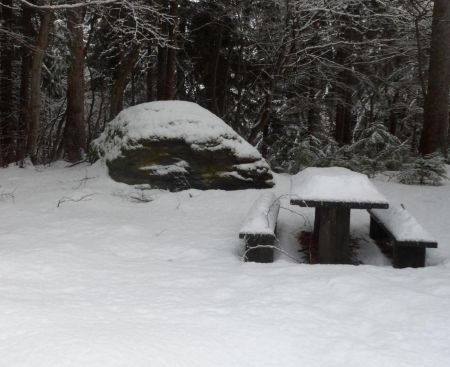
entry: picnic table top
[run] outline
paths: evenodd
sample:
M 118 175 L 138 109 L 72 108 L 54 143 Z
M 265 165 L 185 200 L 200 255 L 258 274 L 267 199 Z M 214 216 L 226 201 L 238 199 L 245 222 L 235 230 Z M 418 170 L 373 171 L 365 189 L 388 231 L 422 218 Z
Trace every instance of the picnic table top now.
M 388 201 L 377 189 L 371 182 L 366 175 L 354 172 L 348 169 L 339 167 L 329 167 L 325 168 L 309 167 L 300 172 L 292 177 L 291 182 L 291 204 L 307 207 L 335 207 L 365 209 L 376 208 L 386 209 L 389 206 Z

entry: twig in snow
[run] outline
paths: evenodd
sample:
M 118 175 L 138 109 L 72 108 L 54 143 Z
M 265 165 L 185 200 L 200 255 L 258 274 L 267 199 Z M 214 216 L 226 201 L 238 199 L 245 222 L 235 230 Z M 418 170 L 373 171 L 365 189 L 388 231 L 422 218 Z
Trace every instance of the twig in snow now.
M 90 177 L 89 178 L 88 173 L 86 168 L 85 177 L 79 180 L 79 182 L 78 186 L 77 186 L 72 189 L 77 190 L 81 188 L 81 187 L 86 185 L 87 181 L 93 179 L 97 178 L 96 176 L 92 177 Z
M 309 219 L 304 215 L 300 213 L 296 212 L 296 211 L 286 207 L 283 207 L 282 205 L 281 209 L 283 209 L 287 211 L 297 215 L 301 217 L 304 221 L 304 224 L 308 226 L 309 226 L 310 229 L 312 229 L 312 225 Z
M 280 252 L 289 258 L 299 263 L 301 263 L 301 260 L 290 254 L 286 251 L 277 246 L 271 245 L 256 245 L 258 246 L 253 246 L 247 249 L 241 257 L 243 261 L 246 261 L 247 259 L 247 253 L 255 249 L 262 248 L 268 248 L 276 250 Z
M 73 167 L 82 163 L 89 162 L 85 159 L 81 159 L 83 160 L 80 160 L 76 162 L 70 164 L 65 167 L 65 168 L 69 168 Z
M 59 200 L 57 204 L 57 208 L 61 207 L 59 206 L 66 202 L 76 202 L 85 201 L 87 200 L 95 194 L 88 194 L 83 196 L 78 199 L 74 199 L 69 197 L 63 197 Z

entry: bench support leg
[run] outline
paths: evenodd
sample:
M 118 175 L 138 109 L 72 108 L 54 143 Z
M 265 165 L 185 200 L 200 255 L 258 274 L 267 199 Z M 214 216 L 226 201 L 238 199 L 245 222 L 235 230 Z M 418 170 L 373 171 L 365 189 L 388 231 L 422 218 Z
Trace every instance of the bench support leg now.
M 425 266 L 425 262 L 426 248 L 401 246 L 394 245 L 394 249 L 393 266 L 396 268 L 404 268 L 409 267 L 416 268 Z
M 274 252 L 275 238 L 272 236 L 263 236 L 253 235 L 251 236 L 246 236 L 245 239 L 245 252 L 246 250 L 245 259 L 246 262 L 272 263 L 274 259 Z
M 350 215 L 350 209 L 346 208 L 320 208 L 320 213 L 319 218 L 320 223 L 319 234 L 318 248 L 319 262 L 323 264 L 346 264 L 350 262 L 349 255 L 349 247 Z
M 317 208 L 316 206 L 315 211 L 314 223 L 313 236 L 314 240 L 316 241 L 318 240 L 320 225 L 320 208 Z
M 388 238 L 387 234 L 384 230 L 378 223 L 378 222 L 371 217 L 370 220 L 370 231 L 369 233 L 371 238 L 375 240 L 381 240 L 386 239 Z

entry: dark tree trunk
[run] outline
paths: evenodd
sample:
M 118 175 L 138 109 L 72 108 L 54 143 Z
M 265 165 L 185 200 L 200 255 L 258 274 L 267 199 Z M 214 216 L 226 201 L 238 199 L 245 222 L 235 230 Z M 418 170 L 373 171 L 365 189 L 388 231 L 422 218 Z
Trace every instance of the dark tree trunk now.
M 153 75 L 154 71 L 153 66 L 149 66 L 147 70 L 146 86 L 147 102 L 153 101 L 155 99 L 154 92 L 154 79 Z
M 265 101 L 260 114 L 260 118 L 257 124 L 253 128 L 250 134 L 247 139 L 251 144 L 256 145 L 259 132 L 263 132 L 263 139 L 264 137 L 264 131 L 268 132 L 268 127 L 270 120 L 270 116 L 272 112 L 273 104 L 273 98 L 272 93 L 273 95 L 272 86 L 271 84 L 271 89 L 266 94 Z
M 154 87 L 155 80 L 154 76 L 155 72 L 155 65 L 150 63 L 147 67 L 146 76 L 146 98 L 147 102 L 154 101 L 155 99 L 155 85 Z M 152 48 L 150 44 L 148 50 L 148 59 L 150 59 L 150 56 L 152 52 Z
M 448 143 L 447 138 L 448 134 L 449 114 L 448 106 L 449 100 L 450 72 L 450 2 L 447 0 L 435 0 L 434 3 L 430 59 L 428 89 L 424 106 L 424 122 L 419 147 L 419 152 L 424 155 L 429 154 L 440 150 L 445 154 L 447 153 Z
M 157 90 L 157 96 L 158 100 L 165 100 L 167 73 L 167 60 L 168 52 L 167 47 L 158 46 L 158 62 L 157 69 L 158 73 Z
M 177 43 L 177 25 L 178 5 L 176 0 L 171 0 L 170 5 L 169 14 L 171 18 L 171 22 L 168 33 L 169 45 L 167 52 L 167 66 L 165 98 L 169 100 L 174 99 L 176 92 L 176 63 L 177 49 L 176 51 Z
M 36 160 L 37 134 L 40 116 L 41 104 L 41 76 L 43 60 L 48 44 L 49 35 L 51 24 L 51 12 L 42 12 L 40 15 L 40 25 L 39 32 L 37 37 L 36 46 L 31 64 L 30 91 L 29 109 L 28 110 L 29 116 L 26 120 L 28 124 L 27 146 L 26 153 L 34 161 Z
M 398 99 L 399 95 L 397 91 L 394 97 L 391 104 L 390 108 L 389 119 L 389 132 L 393 135 L 395 136 L 397 132 L 398 121 L 397 116 L 396 110 L 396 106 Z
M 276 85 L 275 80 L 283 76 L 283 67 L 286 61 L 286 53 L 287 47 L 292 40 L 288 40 L 287 38 L 284 38 L 282 47 L 280 49 L 275 65 L 273 66 L 272 73 L 269 78 L 269 87 L 266 94 L 263 106 L 261 111 L 259 120 L 257 124 L 253 127 L 249 135 L 248 140 L 251 144 L 255 145 L 257 143 L 257 139 L 259 132 L 263 132 L 263 146 L 267 139 L 267 135 L 269 131 L 270 118 L 273 110 L 273 97 L 275 90 Z M 267 151 L 267 146 L 263 150 Z
M 336 129 L 335 138 L 337 143 L 341 146 L 350 144 L 351 140 L 352 115 L 351 108 L 351 98 L 350 100 L 347 94 L 344 101 L 339 101 L 336 108 Z
M 320 117 L 317 111 L 315 101 L 315 97 L 317 89 L 318 89 L 317 84 L 317 79 L 315 75 L 311 75 L 309 85 L 308 94 L 308 98 L 310 106 L 308 109 L 307 117 L 308 125 L 308 133 L 311 137 L 315 135 L 319 132 L 320 124 Z
M 342 90 L 340 98 L 337 103 L 336 109 L 335 122 L 335 137 L 336 141 L 340 146 L 347 145 L 351 143 L 353 115 L 352 116 L 353 100 L 351 86 L 351 75 L 350 71 L 345 70 L 340 77 L 341 81 L 343 90 Z
M 222 33 L 223 31 L 221 27 L 219 33 L 216 43 L 216 47 L 214 53 L 214 60 L 211 64 L 210 81 L 210 87 L 209 87 L 211 95 L 211 99 L 209 109 L 218 115 L 221 115 L 219 108 L 217 93 L 218 95 L 218 75 L 220 62 L 220 58 L 222 45 Z
M 64 146 L 65 158 L 70 162 L 75 162 L 83 159 L 86 149 L 86 136 L 84 114 L 84 55 L 83 24 L 85 9 L 81 8 L 67 10 L 67 17 L 68 29 L 70 34 L 69 45 L 71 56 L 71 62 L 68 71 L 67 100 L 66 123 L 64 130 Z
M 123 58 L 121 64 L 119 65 L 117 74 L 116 78 L 111 94 L 110 119 L 113 119 L 123 108 L 123 104 L 124 92 L 129 80 L 129 77 L 133 70 L 135 66 L 139 56 L 139 49 L 136 45 L 127 56 Z
M 160 45 L 158 46 L 157 65 L 158 76 L 157 87 L 157 96 L 158 100 L 166 100 L 166 92 L 167 72 L 168 50 L 167 46 Z M 161 22 L 161 32 L 163 35 L 167 35 L 168 31 L 167 21 L 163 19 Z M 164 10 L 167 11 L 168 5 L 168 0 L 160 0 L 161 5 Z
M 19 162 L 23 162 L 26 152 L 26 144 L 28 132 L 27 129 L 29 124 L 28 121 L 29 116 L 28 111 L 30 100 L 30 84 L 31 78 L 32 56 L 33 53 L 27 45 L 23 45 L 21 52 L 21 78 L 20 87 L 19 110 L 19 118 L 17 126 L 16 151 L 16 160 Z M 21 24 L 22 31 L 27 41 L 31 40 L 34 35 L 34 31 L 32 21 L 33 10 L 28 7 L 23 7 L 22 11 Z
M 13 66 L 14 48 L 12 42 L 7 36 L 3 35 L 0 39 L 0 78 L 1 82 L 0 87 L 0 165 L 5 166 L 14 161 L 15 157 L 14 149 L 15 131 L 16 127 L 14 122 L 13 99 Z M 14 18 L 13 17 L 12 7 L 13 3 L 12 0 L 2 0 L 1 15 L 0 19 L 1 25 L 7 32 L 14 32 L 13 25 Z
M 185 66 L 178 62 L 177 63 L 177 77 L 176 98 L 183 100 L 189 100 L 188 94 L 189 95 L 187 84 L 187 77 L 186 73 Z M 187 18 L 185 14 L 183 14 L 182 9 L 183 3 L 181 3 L 180 6 L 179 13 L 181 13 L 178 18 L 178 29 L 177 46 L 178 50 L 184 50 L 185 48 L 186 40 L 190 35 L 187 34 Z

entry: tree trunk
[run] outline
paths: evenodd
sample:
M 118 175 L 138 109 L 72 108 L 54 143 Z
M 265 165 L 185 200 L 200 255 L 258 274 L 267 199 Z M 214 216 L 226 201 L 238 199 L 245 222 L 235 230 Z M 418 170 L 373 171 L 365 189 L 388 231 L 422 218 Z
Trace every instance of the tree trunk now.
M 221 115 L 218 104 L 217 97 L 218 81 L 217 83 L 219 69 L 220 57 L 220 53 L 222 46 L 222 40 L 223 36 L 222 33 L 223 31 L 221 27 L 218 35 L 216 43 L 216 47 L 214 53 L 214 62 L 211 63 L 210 82 L 210 87 L 209 87 L 211 95 L 211 99 L 209 109 L 217 115 Z
M 1 82 L 0 87 L 0 165 L 5 166 L 14 161 L 15 156 L 14 153 L 15 127 L 13 105 L 13 66 L 14 48 L 9 38 L 4 35 L 0 39 L 0 78 Z M 1 25 L 8 32 L 13 32 L 13 23 L 12 0 L 2 0 L 1 15 L 0 21 Z
M 269 124 L 273 106 L 273 83 L 270 84 L 270 90 L 266 92 L 265 102 L 264 103 L 260 114 L 260 118 L 258 122 L 252 129 L 247 139 L 251 144 L 256 145 L 259 132 L 263 132 L 264 136 L 264 131 L 268 131 L 267 129 Z
M 31 157 L 34 162 L 36 159 L 37 134 L 40 116 L 41 102 L 41 96 L 40 92 L 41 82 L 41 76 L 43 60 L 48 44 L 49 35 L 51 24 L 51 12 L 42 12 L 40 15 L 40 25 L 39 32 L 37 37 L 36 46 L 31 64 L 30 93 L 30 97 L 27 122 L 28 122 L 28 131 L 26 155 Z
M 139 56 L 139 49 L 136 45 L 133 50 L 123 60 L 117 73 L 117 76 L 114 85 L 112 89 L 111 98 L 110 119 L 113 119 L 123 108 L 123 98 L 125 89 L 128 83 L 128 79 L 136 63 Z
M 351 143 L 351 135 L 353 118 L 352 114 L 353 100 L 351 86 L 351 78 L 352 80 L 351 72 L 347 70 L 341 72 L 340 81 L 342 85 L 342 90 L 340 98 L 337 103 L 336 109 L 335 122 L 335 140 L 340 146 L 347 145 Z
M 166 92 L 167 72 L 168 50 L 167 46 L 158 45 L 157 69 L 158 73 L 157 90 L 157 96 L 158 100 L 166 100 Z M 166 36 L 168 31 L 167 28 L 167 23 L 163 18 L 160 25 L 161 27 L 161 33 Z M 168 5 L 168 0 L 160 0 L 163 11 L 167 11 Z
M 165 99 L 169 100 L 174 99 L 176 92 L 176 63 L 177 49 L 176 51 L 177 43 L 177 23 L 178 5 L 176 0 L 171 0 L 170 5 L 169 14 L 171 18 L 171 24 L 169 25 L 168 38 L 169 46 L 167 50 L 167 67 L 166 82 Z
M 423 155 L 430 154 L 439 150 L 447 155 L 448 143 L 447 138 L 448 134 L 449 114 L 448 104 L 449 100 L 450 74 L 450 2 L 447 0 L 435 0 L 434 2 L 430 59 L 428 89 L 424 106 L 424 119 L 422 132 L 419 147 L 419 152 Z
M 389 132 L 393 135 L 395 136 L 397 132 L 397 120 L 396 105 L 398 101 L 399 94 L 397 91 L 390 106 L 389 121 Z
M 16 161 L 22 163 L 25 157 L 26 151 L 26 144 L 28 132 L 27 129 L 29 124 L 28 121 L 29 116 L 28 111 L 30 100 L 30 84 L 31 78 L 32 56 L 33 53 L 27 45 L 23 45 L 21 51 L 21 78 L 20 87 L 19 110 L 19 118 L 17 127 L 16 150 Z M 22 33 L 28 40 L 32 38 L 34 34 L 34 31 L 32 21 L 33 10 L 28 7 L 23 7 L 22 12 L 21 23 Z
M 67 9 L 67 23 L 70 36 L 69 41 L 69 48 L 71 55 L 71 62 L 68 70 L 67 101 L 66 122 L 64 130 L 64 144 L 65 158 L 70 162 L 75 162 L 83 159 L 86 149 L 86 136 L 84 114 L 84 98 L 85 94 L 84 87 L 84 56 L 83 23 L 85 11 L 84 8 Z
M 154 85 L 153 87 L 154 82 L 153 73 L 154 75 L 154 70 L 153 66 L 149 66 L 147 69 L 146 88 L 147 96 L 146 101 L 147 99 L 147 102 L 153 101 L 155 100 L 154 91 Z
M 307 115 L 308 127 L 308 135 L 313 136 L 317 135 L 320 131 L 320 117 L 316 107 L 315 100 L 316 92 L 318 88 L 317 83 L 317 79 L 315 75 L 311 75 L 309 79 L 308 92 L 308 96 L 309 106 Z
M 154 101 L 155 99 L 154 87 L 154 83 L 155 65 L 149 63 L 147 67 L 146 84 L 146 100 L 147 102 Z M 146 58 L 150 59 L 150 56 L 152 52 L 152 48 L 150 44 L 148 47 L 148 57 Z

